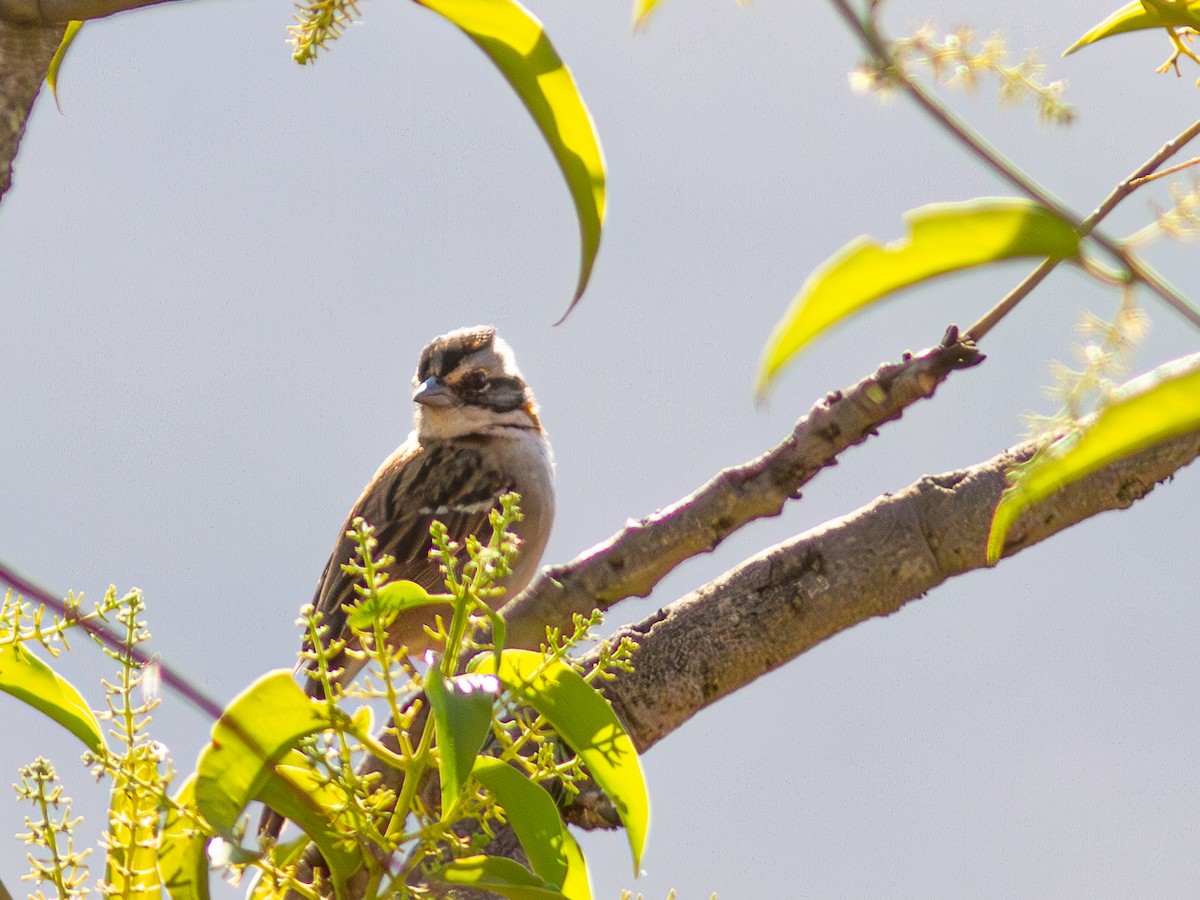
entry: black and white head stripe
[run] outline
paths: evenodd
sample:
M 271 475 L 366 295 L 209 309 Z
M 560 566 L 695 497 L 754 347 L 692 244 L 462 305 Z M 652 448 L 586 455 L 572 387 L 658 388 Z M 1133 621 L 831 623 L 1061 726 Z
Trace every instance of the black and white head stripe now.
M 481 351 L 493 350 L 497 341 L 495 328 L 490 326 L 477 326 L 453 331 L 432 340 L 422 351 L 416 373 L 416 382 L 420 383 L 433 376 L 443 380 L 460 365 L 465 358 Z M 506 354 L 511 360 L 511 350 Z M 503 349 L 508 350 L 506 343 Z
M 514 356 L 506 342 L 496 336 L 495 329 L 489 326 L 477 326 L 448 333 L 430 342 L 422 352 L 414 382 L 418 386 L 431 377 L 448 387 L 462 404 L 484 407 L 499 412 L 507 412 L 532 403 L 533 397 L 516 365 Z

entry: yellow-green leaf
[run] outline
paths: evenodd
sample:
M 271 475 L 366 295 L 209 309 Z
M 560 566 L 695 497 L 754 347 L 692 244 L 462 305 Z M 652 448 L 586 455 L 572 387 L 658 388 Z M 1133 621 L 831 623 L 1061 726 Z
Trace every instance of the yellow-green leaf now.
M 499 667 L 493 654 L 477 658 L 476 672 L 494 674 L 524 702 L 543 714 L 555 730 L 578 754 L 597 783 L 613 801 L 625 827 L 633 856 L 635 874 L 639 871 L 649 825 L 649 801 L 639 757 L 631 739 L 607 700 L 575 671 L 561 661 L 544 659 L 539 652 L 507 649 L 501 653 Z
M 45 80 L 55 100 L 56 105 L 61 110 L 57 89 L 58 75 L 67 51 L 84 23 L 80 20 L 73 20 L 68 22 L 62 39 L 51 60 Z
M 987 547 L 988 561 L 993 564 L 1001 557 L 1006 536 L 1017 518 L 1032 505 L 1046 498 L 1059 489 L 1108 464 L 1159 442 L 1200 428 L 1200 356 L 1192 356 L 1166 365 L 1123 386 L 1106 406 L 1084 427 L 1059 439 L 1014 472 L 1014 483 L 1002 496 L 994 515 Z
M 571 900 L 591 900 L 592 895 L 590 878 L 582 851 L 562 820 L 557 806 L 545 789 L 508 764 L 492 757 L 478 757 L 471 774 L 495 797 L 505 811 L 535 874 L 559 889 L 563 895 Z
M 218 834 L 233 840 L 235 827 L 244 810 L 272 776 L 272 766 L 303 737 L 329 727 L 329 719 L 322 705 L 309 698 L 294 682 L 291 673 L 285 670 L 276 670 L 263 676 L 233 700 L 213 727 L 211 742 L 202 749 L 198 759 L 194 792 L 198 810 Z
M 336 893 L 340 896 L 347 879 L 363 865 L 364 859 L 355 846 L 347 843 L 344 836 L 336 830 L 331 819 L 346 805 L 346 797 L 314 768 L 303 754 L 296 750 L 290 750 L 266 775 L 255 797 L 300 827 L 317 846 L 325 860 Z
M 24 646 L 11 644 L 0 645 L 0 690 L 7 692 L 48 716 L 82 741 L 90 751 L 99 752 L 105 747 L 99 722 L 78 690 Z
M 490 891 L 512 900 L 563 900 L 564 895 L 553 886 L 545 882 L 529 870 L 512 860 L 506 858 L 479 855 L 452 860 L 432 876 L 433 880 L 454 885 L 470 886 L 480 890 Z
M 963 202 L 926 205 L 903 214 L 911 236 L 882 246 L 865 235 L 849 243 L 812 273 L 767 341 L 759 367 L 756 390 L 760 397 L 781 368 L 811 341 L 836 324 L 889 295 L 938 276 L 994 262 L 1021 257 L 1066 259 L 1078 255 L 1079 239 L 1071 225 L 1035 202 L 1017 198 L 985 198 Z
M 467 34 L 502 72 L 534 119 L 551 148 L 565 178 L 575 206 L 581 237 L 581 266 L 575 293 L 566 314 L 573 308 L 587 286 L 598 249 L 605 212 L 605 164 L 594 125 L 571 74 L 545 34 L 542 24 L 515 0 L 416 0 L 419 4 L 443 16 Z
M 206 854 L 207 836 L 197 829 L 196 821 L 179 810 L 195 807 L 194 789 L 196 777 L 192 775 L 187 778 L 174 797 L 176 804 L 168 809 L 158 848 L 158 866 L 162 884 L 172 900 L 209 900 L 208 879 L 208 862 Z
M 1146 4 L 1138 0 L 1134 0 L 1116 11 L 1091 29 L 1063 52 L 1063 56 L 1071 54 L 1085 46 L 1115 35 L 1145 29 L 1172 27 L 1191 27 L 1200 28 L 1200 0 L 1147 0 Z

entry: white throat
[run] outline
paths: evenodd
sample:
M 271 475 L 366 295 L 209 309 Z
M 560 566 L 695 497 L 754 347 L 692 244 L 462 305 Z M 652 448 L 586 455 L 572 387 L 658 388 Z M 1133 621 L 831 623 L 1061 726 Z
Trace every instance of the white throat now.
M 474 405 L 462 405 L 443 408 L 418 407 L 414 415 L 414 426 L 418 439 L 422 442 L 433 440 L 447 440 L 471 435 L 484 436 L 502 436 L 512 429 L 537 430 L 537 423 L 524 408 L 501 412 Z

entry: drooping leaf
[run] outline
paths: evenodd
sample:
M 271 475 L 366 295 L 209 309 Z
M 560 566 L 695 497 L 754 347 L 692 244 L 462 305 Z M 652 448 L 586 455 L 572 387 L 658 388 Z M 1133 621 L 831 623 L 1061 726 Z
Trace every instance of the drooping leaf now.
M 650 15 L 662 0 L 634 0 L 634 4 L 632 16 L 632 26 L 636 31 L 644 27 Z
M 208 860 L 206 854 L 207 838 L 196 830 L 195 823 L 178 809 L 193 807 L 195 799 L 194 790 L 196 778 L 194 774 L 186 779 L 174 797 L 178 805 L 168 809 L 158 848 L 158 865 L 162 886 L 173 900 L 209 900 L 208 877 Z
M 987 554 L 990 563 L 996 562 L 1002 554 L 1006 536 L 1017 518 L 1027 509 L 1059 489 L 1108 464 L 1159 442 L 1200 428 L 1200 356 L 1192 356 L 1166 365 L 1123 386 L 1097 415 L 1081 429 L 1059 439 L 1016 471 L 1013 485 L 1003 494 L 995 512 L 988 541 Z
M 73 20 L 68 22 L 62 39 L 51 60 L 45 81 L 61 113 L 61 107 L 57 91 L 58 75 L 67 51 L 76 37 L 83 24 L 82 20 Z
M 326 862 L 328 874 L 339 897 L 347 879 L 363 865 L 363 856 L 338 834 L 330 819 L 331 814 L 345 805 L 345 797 L 312 767 L 307 757 L 296 750 L 290 750 L 265 776 L 254 797 L 299 826 L 317 846 Z
M 553 886 L 546 883 L 536 875 L 514 861 L 506 858 L 480 855 L 452 860 L 433 875 L 433 879 L 447 884 L 469 886 L 498 894 L 511 900 L 561 900 L 565 896 Z
M 646 22 L 651 14 L 660 4 L 663 0 L 634 0 L 634 6 L 632 16 L 632 25 L 635 30 L 639 30 L 645 26 Z M 749 7 L 751 0 L 735 0 L 741 7 Z
M 1145 3 L 1140 0 L 1134 0 L 1119 9 L 1091 29 L 1063 52 L 1063 56 L 1070 55 L 1085 46 L 1115 35 L 1145 29 L 1172 27 L 1189 27 L 1200 28 L 1200 0 L 1190 0 L 1186 3 L 1149 0 Z
M 1019 198 L 987 198 L 958 203 L 931 204 L 905 213 L 904 218 L 910 229 L 910 237 L 881 246 L 866 235 L 850 242 L 811 274 L 767 341 L 758 370 L 756 392 L 761 396 L 782 367 L 811 341 L 836 324 L 889 295 L 938 276 L 994 262 L 1021 257 L 1066 259 L 1078 255 L 1079 237 L 1068 223 L 1038 204 Z
M 24 646 L 11 644 L 0 645 L 0 690 L 7 692 L 48 716 L 82 741 L 90 751 L 100 752 L 105 744 L 99 722 L 78 690 Z
M 426 682 L 426 693 L 434 718 L 441 787 L 443 819 L 449 814 L 475 764 L 475 758 L 490 732 L 493 702 L 500 687 L 494 678 L 477 675 L 466 675 L 448 679 L 441 673 L 440 662 L 430 668 Z
M 556 804 L 547 791 L 510 765 L 494 758 L 479 756 L 471 774 L 497 798 L 527 855 L 534 872 L 541 878 L 560 889 L 561 893 L 572 900 L 591 900 L 592 895 L 590 879 L 583 853 L 563 822 Z
M 157 834 L 160 798 L 165 782 L 159 766 L 160 761 L 156 746 L 142 743 L 130 749 L 131 757 L 115 775 L 110 797 L 105 879 L 113 897 L 155 897 L 161 893 L 158 865 Z
M 562 171 L 575 206 L 581 237 L 581 267 L 575 292 L 567 314 L 584 293 L 598 250 L 605 212 L 606 180 L 604 160 L 594 125 L 571 74 L 545 34 L 542 24 L 515 0 L 416 0 L 419 4 L 443 16 L 467 34 L 502 72 L 534 119 L 546 139 Z
M 633 856 L 635 874 L 639 869 L 649 825 L 649 802 L 640 760 L 632 741 L 607 700 L 575 671 L 561 661 L 546 662 L 540 653 L 506 648 L 501 654 L 498 668 L 494 655 L 477 658 L 476 672 L 494 674 L 524 702 L 545 716 L 555 730 L 578 754 L 597 783 L 613 801 L 625 827 Z
M 211 742 L 202 749 L 198 759 L 194 791 L 197 807 L 216 832 L 232 840 L 235 825 L 245 809 L 271 777 L 271 767 L 303 737 L 329 727 L 330 722 L 321 705 L 310 699 L 293 680 L 291 673 L 285 670 L 276 670 L 263 676 L 233 700 L 213 727 Z

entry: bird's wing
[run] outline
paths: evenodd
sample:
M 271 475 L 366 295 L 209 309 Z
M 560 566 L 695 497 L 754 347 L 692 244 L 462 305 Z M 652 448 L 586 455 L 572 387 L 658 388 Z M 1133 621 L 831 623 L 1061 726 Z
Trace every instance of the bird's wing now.
M 342 565 L 357 560 L 355 541 L 345 535 L 358 515 L 375 527 L 376 555 L 391 555 L 395 561 L 387 570 L 392 579 L 412 580 L 433 593 L 442 592 L 444 577 L 437 561 L 429 559 L 431 523 L 436 519 L 446 525 L 450 538 L 462 544 L 467 535 L 475 534 L 485 541 L 490 537 L 489 512 L 498 505 L 499 496 L 515 488 L 515 476 L 487 466 L 478 441 L 460 439 L 423 446 L 411 442 L 401 446 L 382 466 L 350 512 L 318 586 L 314 606 L 322 615 L 329 636 L 342 636 L 347 616 L 344 606 L 355 599 L 356 577 L 343 572 Z

